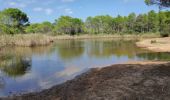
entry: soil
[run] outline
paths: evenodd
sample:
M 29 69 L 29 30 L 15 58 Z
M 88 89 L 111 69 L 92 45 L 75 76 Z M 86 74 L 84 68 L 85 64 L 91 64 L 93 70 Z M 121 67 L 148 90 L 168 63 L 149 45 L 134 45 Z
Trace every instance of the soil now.
M 19 96 L 13 96 L 5 98 L 1 98 L 1 100 L 170 100 L 170 63 L 159 63 L 161 64 L 155 63 L 151 63 L 147 64 L 122 64 L 114 65 L 103 68 L 96 68 L 92 69 L 85 73 L 79 76 L 72 80 L 70 80 L 60 85 L 55 86 L 50 89 L 48 89 L 38 93 L 32 93 Z

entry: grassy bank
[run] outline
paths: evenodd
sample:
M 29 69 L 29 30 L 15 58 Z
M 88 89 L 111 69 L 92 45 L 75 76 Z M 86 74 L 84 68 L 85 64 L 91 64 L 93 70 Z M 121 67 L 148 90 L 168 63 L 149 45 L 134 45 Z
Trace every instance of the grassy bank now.
M 39 34 L 19 34 L 17 35 L 1 35 L 0 38 L 0 46 L 1 48 L 5 46 L 23 46 L 27 47 L 36 46 L 47 45 L 51 43 L 51 42 L 55 39 L 50 36 Z
M 5 46 L 18 46 L 29 47 L 38 46 L 47 45 L 54 41 L 55 40 L 61 40 L 78 39 L 91 39 L 104 38 L 108 39 L 106 38 L 116 38 L 133 39 L 148 38 L 152 38 L 159 37 L 159 35 L 157 34 L 151 34 L 135 35 L 116 35 L 118 34 L 111 35 L 107 34 L 109 35 L 102 34 L 94 35 L 87 35 L 89 34 L 83 35 L 76 35 L 72 36 L 68 35 L 62 35 L 54 36 L 39 34 L 18 34 L 16 35 L 1 35 L 0 38 L 0 48 L 4 47 Z

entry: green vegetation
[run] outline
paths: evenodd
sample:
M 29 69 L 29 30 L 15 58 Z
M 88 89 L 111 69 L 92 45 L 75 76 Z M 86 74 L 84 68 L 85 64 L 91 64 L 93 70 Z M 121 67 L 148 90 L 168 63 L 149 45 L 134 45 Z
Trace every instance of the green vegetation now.
M 162 37 L 168 37 L 170 32 L 170 18 L 169 20 L 170 13 L 169 12 L 165 12 L 168 13 L 166 15 L 168 19 L 167 20 L 164 14 L 162 14 L 162 13 L 161 11 L 160 13 L 161 9 L 170 7 L 170 0 L 145 0 L 146 5 L 150 5 L 148 6 L 153 5 L 158 5 L 159 7 L 159 27 L 160 25 L 159 29 L 159 33 L 160 32 Z
M 42 23 L 30 24 L 30 25 L 26 27 L 25 32 L 28 33 L 47 33 L 52 32 L 54 26 L 49 22 L 48 23 L 47 21 Z
M 23 33 L 24 31 L 24 29 L 29 22 L 29 20 L 26 14 L 20 10 L 16 8 L 10 8 L 6 9 L 0 12 L 0 33 L 3 34 L 10 34 Z
M 66 34 L 73 35 L 78 34 L 83 32 L 83 21 L 81 19 L 77 18 L 73 18 L 69 16 L 62 16 L 57 20 L 55 20 L 54 27 L 54 32 L 58 34 Z
M 136 35 L 147 33 L 157 33 L 161 32 L 163 37 L 165 33 L 166 34 L 169 34 L 170 30 L 170 12 L 168 11 L 161 12 L 157 13 L 153 10 L 149 12 L 146 14 L 141 14 L 137 15 L 134 13 L 132 13 L 127 16 L 122 16 L 118 15 L 117 17 L 113 17 L 108 15 L 104 15 L 91 17 L 88 17 L 84 23 L 80 18 L 75 18 L 68 16 L 61 16 L 60 18 L 56 19 L 54 23 L 47 22 L 30 24 L 27 16 L 25 13 L 18 9 L 13 8 L 9 8 L 0 12 L 0 33 L 3 34 L 32 33 L 40 33 L 44 34 L 51 33 L 55 35 L 64 35 L 62 34 L 70 35 L 89 34 L 122 34 L 120 35 L 129 34 L 138 34 Z
M 154 60 L 165 61 L 169 61 L 170 59 L 170 54 L 168 53 L 142 53 L 144 54 L 139 54 L 137 55 L 138 57 L 150 60 Z
M 1 53 L 0 60 L 0 67 L 1 71 L 8 75 L 8 76 L 13 77 L 21 76 L 25 74 L 28 70 L 30 70 L 31 65 L 31 61 L 30 57 L 29 60 L 27 57 L 27 59 L 23 57 L 16 55 L 15 55 L 10 52 L 6 53 Z
M 170 0 L 145 0 L 145 3 L 148 5 L 152 5 L 156 4 L 157 5 L 161 8 L 162 7 L 170 7 Z

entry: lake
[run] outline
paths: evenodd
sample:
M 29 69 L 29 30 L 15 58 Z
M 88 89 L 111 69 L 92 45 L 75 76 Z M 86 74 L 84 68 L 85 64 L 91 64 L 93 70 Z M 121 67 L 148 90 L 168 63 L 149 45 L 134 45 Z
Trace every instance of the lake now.
M 130 40 L 112 39 L 96 39 L 94 40 L 88 39 L 86 40 L 63 40 L 57 41 L 49 46 L 29 48 L 27 47 L 7 47 L 2 49 L 0 55 L 0 96 L 6 96 L 23 93 L 34 92 L 40 91 L 44 89 L 47 89 L 55 85 L 60 84 L 75 77 L 76 76 L 90 69 L 90 68 L 103 67 L 114 64 L 123 63 L 130 61 L 158 60 L 170 60 L 170 53 L 153 53 L 143 49 L 141 49 L 135 46 L 135 41 Z

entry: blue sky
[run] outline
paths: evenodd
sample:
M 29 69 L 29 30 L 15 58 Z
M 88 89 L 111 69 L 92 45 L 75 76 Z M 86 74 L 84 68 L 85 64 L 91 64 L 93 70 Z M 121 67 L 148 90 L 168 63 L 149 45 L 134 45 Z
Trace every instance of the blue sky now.
M 157 10 L 159 9 L 155 6 L 149 6 L 149 7 L 145 5 L 144 0 L 0 0 L 0 10 L 2 10 L 5 8 L 11 7 L 12 8 L 18 8 L 27 13 L 30 19 L 30 22 L 36 23 L 34 22 L 40 22 L 47 21 L 54 22 L 54 20 L 62 15 L 67 15 L 80 18 L 84 20 L 89 16 L 102 15 L 106 15 L 117 16 L 118 14 L 124 16 L 128 15 L 129 13 L 134 12 L 138 14 L 141 13 L 145 13 L 151 10 L 159 11 Z

